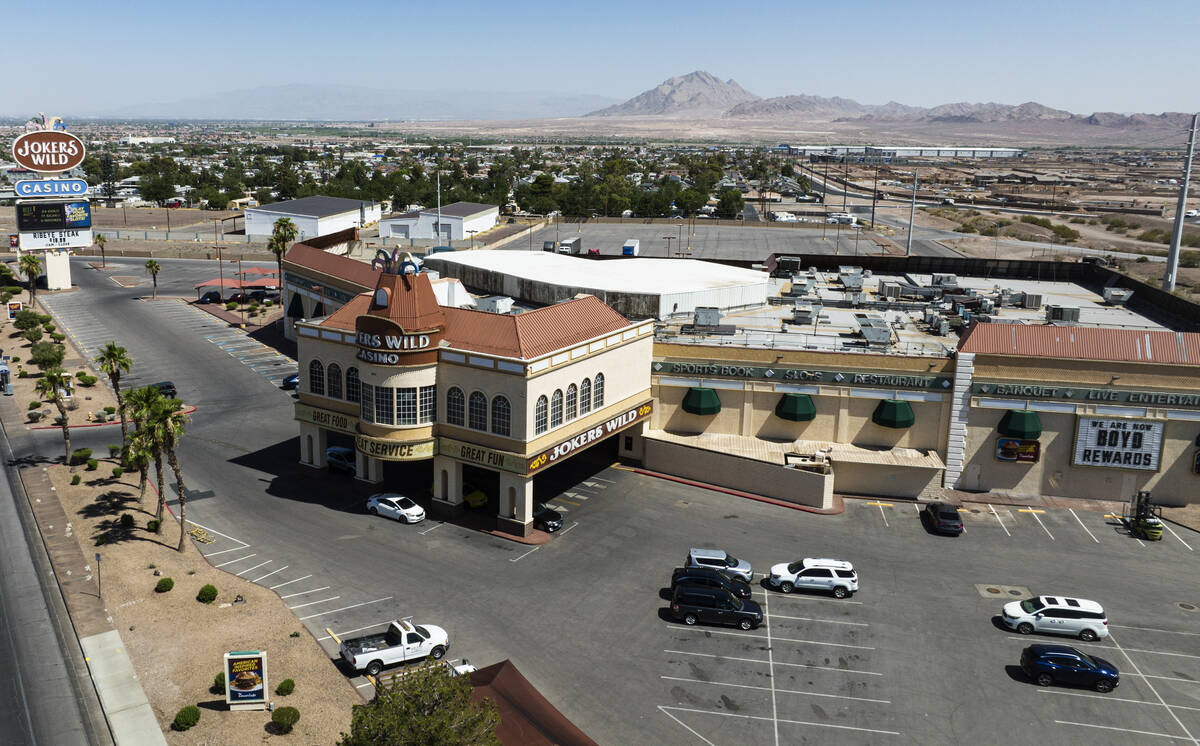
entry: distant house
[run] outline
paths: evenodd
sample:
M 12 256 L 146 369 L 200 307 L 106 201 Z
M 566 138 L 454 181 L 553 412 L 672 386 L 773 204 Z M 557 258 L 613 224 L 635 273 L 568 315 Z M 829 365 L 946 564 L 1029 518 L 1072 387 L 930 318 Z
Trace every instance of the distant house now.
M 268 238 L 272 233 L 274 224 L 279 218 L 288 217 L 296 226 L 299 240 L 323 236 L 351 228 L 358 228 L 378 222 L 381 215 L 381 205 L 373 202 L 324 196 L 313 196 L 289 201 L 249 208 L 245 212 L 246 235 Z
M 499 220 L 499 206 L 478 203 L 458 202 L 440 207 L 440 212 L 433 208 L 390 215 L 380 220 L 379 232 L 380 238 L 417 239 L 464 240 L 494 227 Z

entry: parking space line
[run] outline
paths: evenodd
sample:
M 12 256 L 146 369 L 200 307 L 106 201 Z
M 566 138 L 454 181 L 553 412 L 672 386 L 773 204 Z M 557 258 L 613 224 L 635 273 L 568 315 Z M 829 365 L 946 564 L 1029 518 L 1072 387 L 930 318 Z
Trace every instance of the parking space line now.
M 1190 551 L 1194 551 L 1192 547 L 1186 542 L 1171 528 L 1169 524 L 1164 521 L 1162 523 L 1163 527 L 1167 529 L 1172 535 Z
M 1154 707 L 1159 707 L 1164 706 L 1156 702 L 1124 698 L 1117 698 L 1106 695 L 1064 691 L 1060 689 L 1052 689 L 1040 688 L 1036 690 L 1042 693 L 1069 696 L 1099 699 L 1111 702 L 1122 702 L 1136 704 L 1148 705 Z M 1194 707 L 1178 705 L 1169 705 L 1174 708 L 1195 711 L 1200 711 L 1200 707 Z
M 1156 628 L 1148 628 L 1128 625 L 1110 624 L 1107 626 L 1117 628 L 1173 634 L 1191 636 L 1200 636 L 1200 632 L 1188 632 L 1168 630 Z
M 1088 727 L 1136 734 L 1174 739 L 1179 739 L 1180 736 L 1162 733 L 1158 733 L 1131 729 L 1070 721 L 1054 720 L 1056 724 L 1070 725 L 1082 727 Z
M 394 597 L 389 596 L 384 598 L 352 605 L 322 612 L 299 618 L 300 621 L 302 621 L 326 614 L 333 613 L 390 600 Z
M 254 556 L 257 556 L 256 553 L 253 553 L 244 557 L 233 560 L 214 566 L 215 568 L 219 568 L 227 565 L 239 562 L 243 560 L 248 559 Z
M 828 694 L 798 690 L 774 689 L 780 693 L 841 699 L 886 704 L 891 704 L 891 700 L 876 699 L 844 695 Z M 773 690 L 772 687 L 727 683 L 668 676 L 659 676 L 663 679 L 688 683 L 707 684 L 737 688 L 751 689 L 765 691 Z
M 244 573 L 257 569 L 267 564 L 270 564 L 274 560 L 268 560 L 260 564 L 244 570 L 238 572 L 236 575 L 240 576 Z
M 803 595 L 789 594 L 773 594 L 776 598 L 797 601 L 826 602 L 831 599 L 817 598 Z M 833 600 L 833 602 L 839 605 L 844 604 L 863 605 L 864 602 L 845 599 Z
M 784 719 L 779 719 L 777 722 L 807 726 L 828 728 L 889 735 L 901 735 L 900 732 L 826 723 Z M 691 708 L 659 706 L 660 709 L 667 709 L 679 711 L 715 715 L 752 720 L 772 720 L 764 716 L 756 716 Z
M 560 535 L 563 535 L 579 525 L 579 521 L 575 521 L 572 525 L 565 529 L 560 532 Z
M 797 667 L 818 670 L 832 671 L 860 675 L 882 676 L 882 673 L 828 666 L 822 666 L 814 664 L 775 662 L 775 666 Z M 664 652 L 668 653 L 725 660 L 765 664 L 769 662 L 765 660 L 733 656 L 666 649 Z
M 1072 516 L 1076 519 L 1079 524 L 1085 531 L 1091 537 L 1095 543 L 1099 543 L 1098 539 L 1097 539 L 1087 527 L 1075 513 L 1073 509 L 1070 508 L 1068 509 Z
M 998 522 L 1005 531 L 1006 534 L 1011 537 L 1011 533 L 1007 527 L 1006 527 L 998 514 L 995 510 L 993 505 L 989 504 L 989 509 Z
M 763 640 L 785 642 L 826 646 L 865 650 L 875 650 L 874 647 L 847 644 L 824 642 L 808 640 L 789 638 L 774 637 L 721 630 L 705 629 L 697 631 L 702 631 L 706 634 L 719 634 Z
M 1188 654 L 1146 649 L 1127 648 L 1117 645 L 1117 648 L 1123 652 L 1125 651 L 1168 656 L 1175 657 L 1182 657 L 1196 659 L 1200 659 L 1200 655 Z M 1111 641 L 1112 636 L 1110 632 L 1109 637 Z
M 310 578 L 313 576 L 310 574 L 305 576 L 273 586 L 268 589 L 273 590 L 281 587 Z
M 705 738 L 696 731 L 679 719 L 670 713 L 662 706 L 658 706 L 658 710 L 670 718 L 690 732 L 702 741 L 710 746 L 716 746 L 713 742 Z
M 541 545 L 539 545 L 515 558 L 510 558 L 509 562 L 516 562 L 531 554 L 541 548 Z
M 418 532 L 420 535 L 424 535 L 434 530 L 444 524 L 440 522 L 436 523 L 428 528 Z
M 298 596 L 330 589 L 329 588 L 331 587 L 328 586 L 306 591 L 289 594 L 280 596 L 281 599 L 286 599 Z
M 271 572 L 250 581 L 251 582 L 256 583 L 264 579 L 284 570 L 288 569 L 289 566 L 284 566 Z
M 886 527 L 890 527 L 889 523 L 888 523 L 884 509 L 884 503 L 872 503 L 877 506 L 882 519 Z
M 382 626 L 379 623 L 367 626 L 350 630 L 345 630 L 336 634 L 340 637 L 356 632 L 374 628 Z M 316 640 L 321 641 L 334 638 L 329 635 L 320 637 Z
M 303 604 L 288 607 L 289 610 L 293 610 L 330 601 L 339 599 L 341 597 L 339 596 L 332 597 L 314 602 L 310 602 Z
M 575 507 L 580 507 L 581 503 L 574 502 L 564 499 L 560 497 L 553 498 L 554 501 L 565 503 L 571 505 Z
M 1151 682 L 1148 679 L 1144 680 L 1146 685 L 1183 731 L 1189 741 L 1197 744 L 1197 740 L 1178 717 L 1170 705 L 1169 706 Z M 1135 673 L 1139 674 L 1142 672 L 1133 659 L 1119 643 L 1110 632 L 1109 639 L 1129 662 Z M 1174 655 L 1183 657 L 1200 658 L 1200 656 L 1177 654 L 1172 653 L 1168 655 Z M 1154 651 L 1137 651 L 1130 649 L 1136 652 L 1156 652 Z
M 1051 539 L 1054 540 L 1054 536 L 1046 527 L 1040 518 L 1038 514 L 1046 512 L 1044 510 L 1023 508 L 1024 509 L 1018 509 L 1018 512 L 1028 513 L 1032 514 L 1039 524 Z
M 839 620 L 790 616 L 775 614 L 772 618 L 806 621 L 847 625 L 865 627 L 871 626 L 867 623 L 855 622 Z
M 206 527 L 193 521 L 189 520 L 188 523 L 211 533 L 241 544 L 243 548 L 250 546 L 249 544 L 235 538 L 222 533 L 214 529 Z
M 242 546 L 205 554 L 203 552 L 202 555 L 206 558 L 229 552 L 243 550 L 247 547 L 245 546 Z
M 776 698 L 773 653 L 773 647 L 771 639 L 769 608 L 769 596 L 764 601 L 763 609 L 765 626 L 767 635 L 768 669 L 768 677 L 770 684 L 772 707 L 772 716 L 775 744 L 778 746 L 779 741 L 777 699 Z

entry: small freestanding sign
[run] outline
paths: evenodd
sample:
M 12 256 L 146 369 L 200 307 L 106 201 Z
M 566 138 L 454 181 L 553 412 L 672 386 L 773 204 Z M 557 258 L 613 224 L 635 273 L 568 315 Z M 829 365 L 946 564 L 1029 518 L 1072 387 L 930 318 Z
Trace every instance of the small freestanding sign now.
M 268 708 L 267 670 L 266 651 L 234 651 L 224 654 L 226 701 L 231 710 L 261 710 Z

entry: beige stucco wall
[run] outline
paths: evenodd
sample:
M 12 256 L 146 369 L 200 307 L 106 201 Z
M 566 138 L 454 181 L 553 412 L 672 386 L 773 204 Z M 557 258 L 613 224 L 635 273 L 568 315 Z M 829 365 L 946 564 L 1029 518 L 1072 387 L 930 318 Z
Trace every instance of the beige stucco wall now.
M 931 491 L 940 485 L 942 477 L 942 469 L 905 467 L 889 465 L 842 462 L 835 462 L 833 467 L 835 492 L 848 495 L 875 496 L 909 498 L 929 497 Z

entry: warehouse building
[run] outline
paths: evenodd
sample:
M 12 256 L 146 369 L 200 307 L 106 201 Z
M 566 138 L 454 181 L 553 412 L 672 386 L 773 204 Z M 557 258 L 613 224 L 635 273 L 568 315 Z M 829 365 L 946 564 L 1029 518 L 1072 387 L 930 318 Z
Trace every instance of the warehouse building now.
M 479 233 L 486 232 L 495 226 L 499 218 L 499 206 L 476 203 L 458 202 L 435 209 L 421 210 L 387 216 L 380 221 L 379 237 L 403 240 L 412 239 L 438 239 L 446 242 L 467 240 Z
M 326 196 L 313 196 L 251 208 L 245 210 L 246 235 L 266 239 L 272 235 L 275 222 L 281 218 L 288 218 L 295 224 L 299 241 L 324 236 L 352 228 L 360 228 L 375 224 L 380 220 L 381 208 L 377 203 Z

